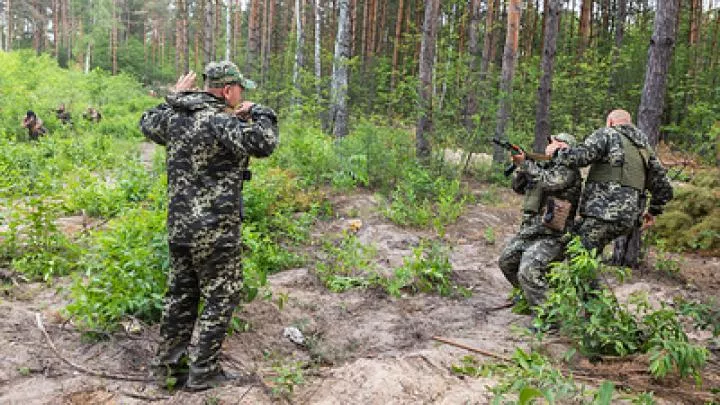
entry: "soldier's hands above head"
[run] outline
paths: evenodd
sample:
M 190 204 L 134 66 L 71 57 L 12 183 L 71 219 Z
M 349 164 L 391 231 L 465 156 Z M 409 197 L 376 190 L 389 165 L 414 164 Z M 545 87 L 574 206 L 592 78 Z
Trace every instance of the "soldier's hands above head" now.
M 190 72 L 180 77 L 173 88 L 171 88 L 171 91 L 176 92 L 187 91 L 195 88 L 195 84 L 196 76 L 195 72 L 191 71 Z
M 646 211 L 643 215 L 643 220 L 642 231 L 644 231 L 651 227 L 655 224 L 655 216 L 647 212 Z
M 519 152 L 521 153 L 511 155 L 511 158 L 514 164 L 518 165 L 525 161 L 525 153 L 523 152 Z

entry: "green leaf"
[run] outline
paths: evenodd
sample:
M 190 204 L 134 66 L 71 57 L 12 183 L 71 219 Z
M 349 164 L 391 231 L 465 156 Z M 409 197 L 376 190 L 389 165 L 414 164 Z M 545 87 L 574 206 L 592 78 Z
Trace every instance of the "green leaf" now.
M 519 394 L 519 402 L 518 400 L 519 405 L 526 405 L 531 404 L 531 401 L 536 398 L 543 398 L 543 393 L 536 388 L 532 387 L 524 387 Z

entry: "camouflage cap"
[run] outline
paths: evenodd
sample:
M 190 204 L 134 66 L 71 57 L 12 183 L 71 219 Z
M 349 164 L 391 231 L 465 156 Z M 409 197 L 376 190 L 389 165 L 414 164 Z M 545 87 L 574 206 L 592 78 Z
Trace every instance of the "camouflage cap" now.
M 575 146 L 577 142 L 576 141 L 575 137 L 567 133 L 562 132 L 554 135 L 552 135 L 552 138 L 565 143 L 569 145 L 570 146 Z
M 230 84 L 236 83 L 245 89 L 252 89 L 256 88 L 255 82 L 245 78 L 240 72 L 238 68 L 234 63 L 227 61 L 222 61 L 220 62 L 210 62 L 206 67 L 203 75 L 208 87 L 215 88 Z

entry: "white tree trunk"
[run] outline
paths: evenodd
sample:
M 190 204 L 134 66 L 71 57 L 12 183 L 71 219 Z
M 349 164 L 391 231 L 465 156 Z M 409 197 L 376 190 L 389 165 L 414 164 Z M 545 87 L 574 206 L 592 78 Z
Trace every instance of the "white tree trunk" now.
M 300 103 L 300 83 L 299 81 L 300 71 L 303 66 L 303 57 L 304 37 L 303 28 L 301 22 L 301 17 L 302 9 L 301 11 L 302 0 L 295 0 L 295 9 L 296 31 L 296 48 L 293 72 L 293 85 L 296 90 L 297 95 L 294 98 L 294 104 L 297 105 Z
M 316 93 L 318 100 L 320 99 L 321 87 L 321 34 L 320 30 L 321 28 L 321 15 L 320 0 L 315 0 L 315 33 L 314 40 L 315 38 L 314 55 L 314 62 L 316 85 Z
M 225 54 L 225 60 L 230 62 L 230 54 L 231 46 L 230 48 L 231 33 L 230 29 L 232 28 L 230 23 L 231 19 L 231 0 L 225 0 L 226 6 L 226 23 Z
M 350 56 L 350 33 L 349 0 L 339 0 L 338 4 L 339 10 L 338 26 L 335 44 L 332 80 L 331 87 L 331 109 L 330 111 L 332 130 L 333 135 L 337 138 L 342 138 L 348 134 L 348 117 L 347 98 L 348 76 L 348 63 Z

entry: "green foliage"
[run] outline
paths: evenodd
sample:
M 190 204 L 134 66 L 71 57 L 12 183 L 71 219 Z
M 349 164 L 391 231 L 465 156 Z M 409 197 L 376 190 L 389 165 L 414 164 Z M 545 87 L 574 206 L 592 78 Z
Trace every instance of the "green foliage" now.
M 56 202 L 38 197 L 31 197 L 21 202 L 13 209 L 4 213 L 4 219 L 7 223 L 7 229 L 0 233 L 0 260 L 5 264 L 31 279 L 41 279 L 47 281 L 54 276 L 65 275 L 75 269 L 78 256 L 78 250 L 59 230 L 55 222 L 59 210 Z
M 616 355 L 623 356 L 638 352 L 649 353 L 651 360 L 649 371 L 656 377 L 662 377 L 675 370 L 680 376 L 694 375 L 698 379 L 700 370 L 706 362 L 707 350 L 699 346 L 690 344 L 678 318 L 679 312 L 664 306 L 657 310 L 651 310 L 646 297 L 636 296 L 629 302 L 635 306 L 634 312 L 626 305 L 621 305 L 607 286 L 596 289 L 591 288 L 603 269 L 594 253 L 584 249 L 577 237 L 568 246 L 569 262 L 553 264 L 548 280 L 553 289 L 545 304 L 536 308 L 538 316 L 535 321 L 536 327 L 546 329 L 553 325 L 559 326 L 560 330 L 574 340 L 583 354 L 592 357 L 599 355 Z
M 667 246 L 676 251 L 689 250 L 701 250 L 711 253 L 720 252 L 720 204 L 720 195 L 716 189 L 711 188 L 717 181 L 712 176 L 703 174 L 692 181 L 698 185 L 686 184 L 674 188 L 674 199 L 667 205 L 665 214 L 658 217 L 654 232 L 657 239 L 667 240 Z M 717 171 L 708 173 L 717 175 Z
M 88 329 L 113 330 L 124 316 L 130 315 L 149 321 L 158 320 L 162 309 L 162 300 L 169 263 L 165 225 L 166 215 L 164 211 L 151 211 L 143 209 L 128 210 L 123 216 L 109 222 L 106 230 L 99 231 L 93 236 L 88 249 L 80 264 L 83 271 L 74 277 L 73 284 L 70 289 L 73 301 L 65 309 L 77 320 Z
M 289 364 L 283 364 L 276 362 L 273 366 L 273 370 L 275 375 L 272 379 L 272 391 L 274 395 L 281 396 L 287 398 L 292 394 L 296 386 L 304 384 L 305 380 L 303 370 L 307 366 L 303 361 L 299 361 Z
M 384 282 L 389 294 L 398 297 L 402 289 L 408 289 L 413 292 L 437 293 L 442 296 L 448 296 L 458 288 L 453 285 L 451 278 L 452 274 L 452 267 L 450 263 L 448 249 L 438 243 L 430 243 L 429 247 L 425 242 L 413 249 L 413 256 L 404 258 L 402 266 L 394 270 L 394 275 Z
M 332 291 L 341 292 L 353 287 L 366 286 L 370 284 L 365 278 L 374 268 L 373 259 L 377 253 L 375 248 L 361 243 L 354 234 L 344 233 L 341 239 L 334 241 L 325 241 L 322 247 L 323 251 L 321 261 L 316 264 L 316 272 L 321 281 Z

